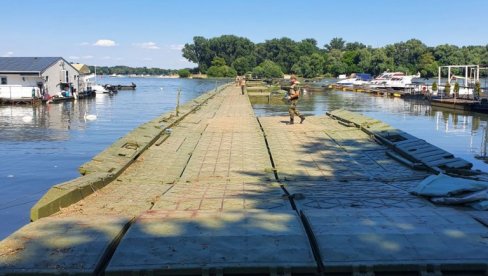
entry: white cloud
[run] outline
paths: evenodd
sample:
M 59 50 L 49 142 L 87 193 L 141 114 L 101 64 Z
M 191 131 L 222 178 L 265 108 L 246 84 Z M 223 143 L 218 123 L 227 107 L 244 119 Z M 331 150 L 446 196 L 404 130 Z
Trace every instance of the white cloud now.
M 94 57 L 90 55 L 85 55 L 87 56 L 83 56 L 82 59 L 90 59 L 94 58 Z
M 13 52 L 11 51 L 7 52 L 1 57 L 11 57 L 13 54 Z
M 135 43 L 132 45 L 145 49 L 154 49 L 152 50 L 160 49 L 160 48 L 156 43 L 152 42 L 144 42 L 140 43 Z
M 118 45 L 114 42 L 116 41 L 105 39 L 99 39 L 101 40 L 97 40 L 93 45 L 95 46 L 106 47 L 113 47 Z
M 89 42 L 82 42 L 78 45 L 85 46 L 86 46 L 90 44 Z
M 180 51 L 184 48 L 184 44 L 172 44 L 171 46 L 170 44 L 170 49 L 172 50 L 176 50 Z
M 68 59 L 75 60 L 77 60 L 81 58 L 78 56 L 69 56 Z

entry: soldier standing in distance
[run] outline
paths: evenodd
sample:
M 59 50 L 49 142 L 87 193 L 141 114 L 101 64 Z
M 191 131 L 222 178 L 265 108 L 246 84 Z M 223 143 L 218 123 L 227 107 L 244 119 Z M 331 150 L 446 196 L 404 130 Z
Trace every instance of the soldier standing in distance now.
M 244 76 L 242 76 L 240 80 L 241 91 L 242 95 L 244 95 L 246 83 L 246 80 Z
M 296 108 L 297 103 L 299 96 L 300 90 L 299 86 L 299 82 L 297 80 L 296 76 L 292 75 L 290 79 L 291 85 L 290 89 L 288 93 L 288 98 L 290 102 L 289 110 L 290 120 L 289 124 L 294 124 L 294 116 L 297 115 L 300 119 L 300 125 L 305 119 L 306 118 L 302 115 L 300 113 Z

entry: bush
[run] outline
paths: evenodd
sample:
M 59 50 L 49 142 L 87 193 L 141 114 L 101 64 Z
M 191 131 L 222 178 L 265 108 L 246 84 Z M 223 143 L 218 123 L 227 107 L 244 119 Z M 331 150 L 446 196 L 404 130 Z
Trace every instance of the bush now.
M 191 74 L 189 70 L 187 69 L 180 69 L 182 70 L 178 70 L 178 72 L 177 72 L 180 78 L 188 78 L 190 75 Z
M 444 91 L 446 96 L 449 96 L 450 94 L 450 88 L 451 86 L 449 82 L 446 82 Z
M 207 71 L 207 75 L 210 77 L 233 77 L 237 76 L 237 73 L 235 69 L 226 65 L 221 65 L 223 66 L 211 66 Z
M 454 88 L 453 89 L 455 97 L 459 97 L 459 92 L 460 86 L 459 88 L 459 83 L 456 82 L 454 85 Z
M 254 78 L 281 78 L 283 77 L 283 73 L 280 66 L 273 62 L 269 60 L 266 60 L 263 62 L 258 66 L 253 69 L 252 73 Z
M 481 92 L 481 86 L 479 81 L 475 83 L 474 93 L 474 97 L 478 98 L 480 96 Z
M 245 57 L 240 57 L 236 59 L 235 60 L 232 64 L 232 67 L 237 71 L 238 75 L 243 75 L 247 72 L 251 71 L 256 64 L 256 60 L 254 56 L 249 56 Z
M 436 83 L 435 81 L 432 85 L 432 91 L 437 91 L 438 89 L 437 81 Z

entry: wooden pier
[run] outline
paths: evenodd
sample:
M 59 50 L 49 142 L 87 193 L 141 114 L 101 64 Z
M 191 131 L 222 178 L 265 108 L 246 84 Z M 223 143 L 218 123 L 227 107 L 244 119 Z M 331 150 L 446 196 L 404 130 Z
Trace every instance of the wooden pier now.
M 384 123 L 342 111 L 333 112 L 328 116 L 309 116 L 303 124 L 287 125 L 288 117 L 256 117 L 248 97 L 241 94 L 239 87 L 228 85 L 210 92 L 180 107 L 178 117 L 173 113 L 165 114 L 141 126 L 125 136 L 79 169 L 84 174 L 80 178 L 54 186 L 32 209 L 31 217 L 33 221 L 0 242 L 0 274 L 50 274 L 54 273 L 112 275 L 129 274 L 194 275 L 316 275 L 325 274 L 350 275 L 392 275 L 399 273 L 418 275 L 464 274 L 481 275 L 488 273 L 488 217 L 485 212 L 437 206 L 422 198 L 409 194 L 409 189 L 437 170 L 469 170 L 469 163 L 459 159 L 436 162 L 422 155 L 421 171 L 394 157 L 403 148 L 399 142 L 415 138 L 395 130 Z M 412 154 L 401 157 L 415 164 L 417 156 Z M 445 152 L 433 151 L 447 159 Z

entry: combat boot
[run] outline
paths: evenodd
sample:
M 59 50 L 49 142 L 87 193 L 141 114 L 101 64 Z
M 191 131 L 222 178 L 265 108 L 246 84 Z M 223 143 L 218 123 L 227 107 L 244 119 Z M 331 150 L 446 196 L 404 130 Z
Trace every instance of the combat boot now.
M 300 124 L 302 124 L 305 119 L 305 117 L 306 116 L 302 115 L 298 117 L 300 117 Z
M 290 124 L 294 124 L 294 119 L 290 119 L 290 120 L 289 124 L 292 125 Z

